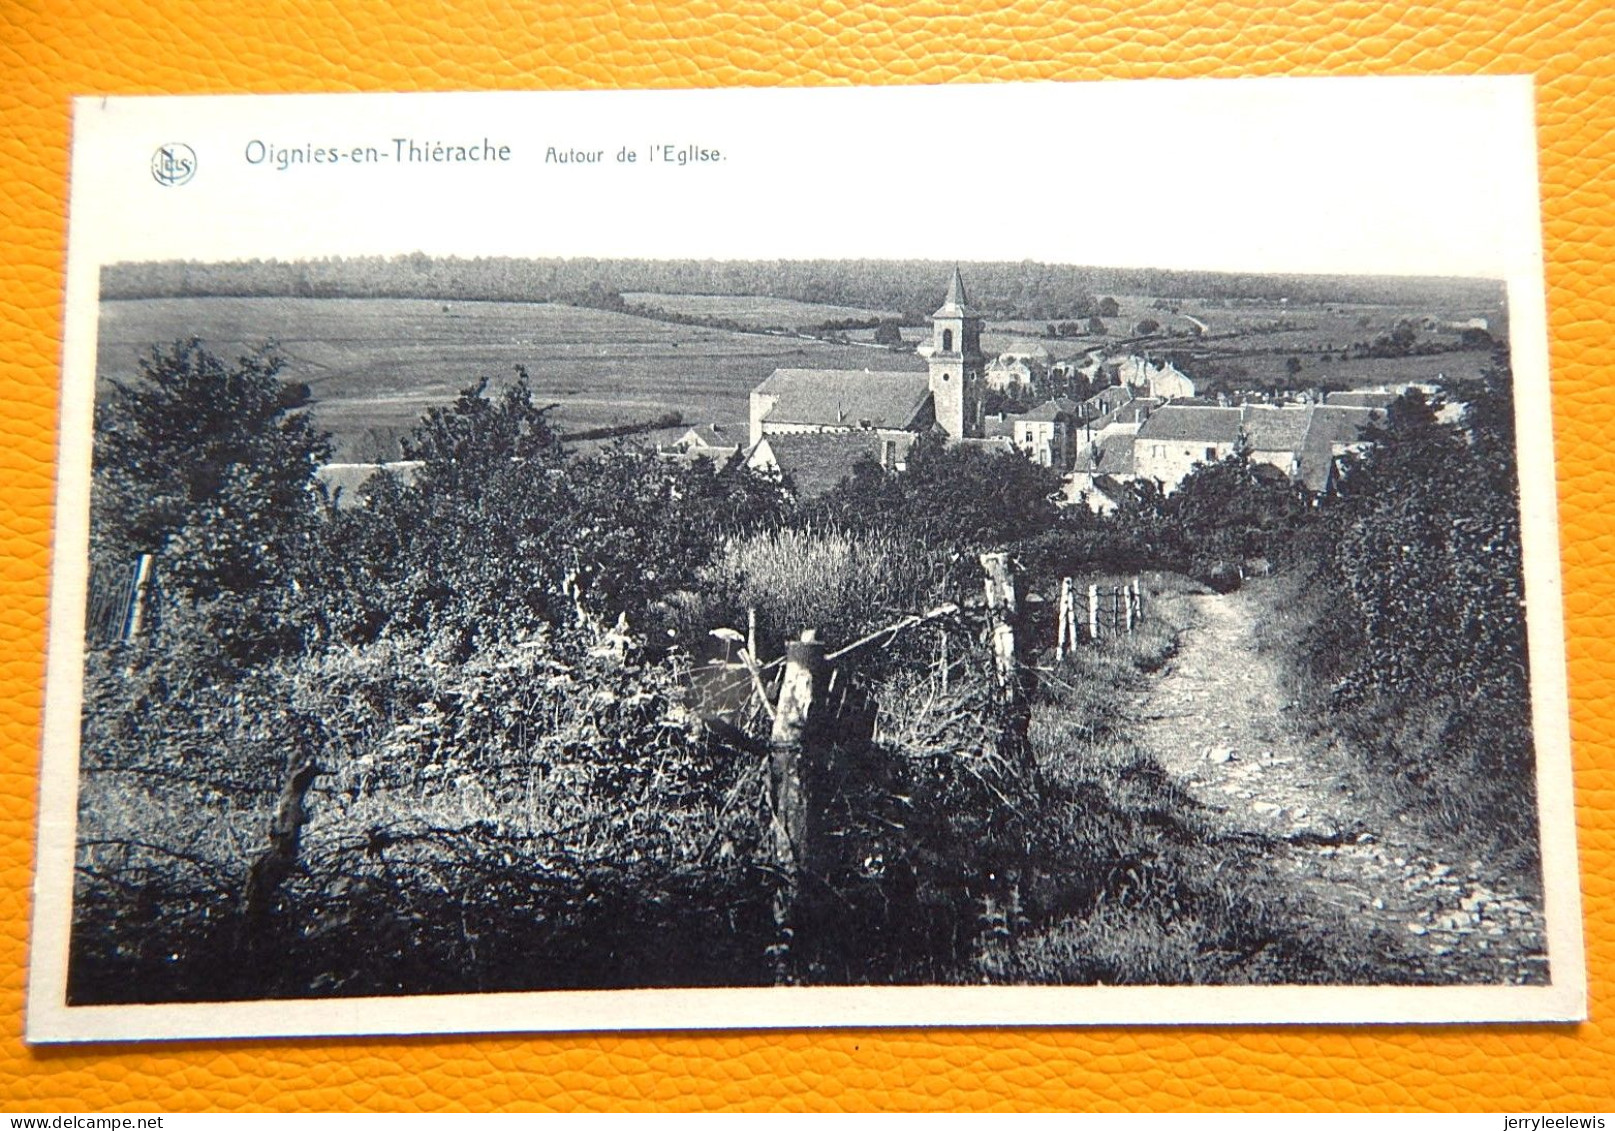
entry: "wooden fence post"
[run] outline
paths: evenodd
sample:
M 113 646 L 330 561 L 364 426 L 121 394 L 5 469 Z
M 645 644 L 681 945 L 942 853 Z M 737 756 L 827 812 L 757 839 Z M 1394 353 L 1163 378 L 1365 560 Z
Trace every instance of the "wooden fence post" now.
M 755 607 L 747 607 L 747 622 L 746 645 L 747 652 L 753 663 L 760 663 L 761 659 L 758 651 L 757 634 L 757 611 Z
M 1119 589 L 1118 594 L 1122 600 L 1125 616 L 1125 630 L 1128 635 L 1133 634 L 1135 621 L 1134 595 L 1130 585 L 1125 585 Z
M 1067 653 L 1068 639 L 1074 635 L 1071 631 L 1071 624 L 1073 617 L 1073 595 L 1072 578 L 1063 577 L 1060 583 L 1057 618 L 1056 660 L 1063 659 Z
M 324 772 L 311 760 L 305 760 L 294 769 L 284 784 L 269 829 L 269 846 L 251 863 L 242 898 L 242 942 L 249 953 L 258 951 L 265 939 L 265 923 L 276 892 L 295 866 L 302 829 L 308 818 L 305 796 L 315 777 Z
M 985 588 L 997 685 L 1000 702 L 1006 706 L 1013 706 L 1020 696 L 1019 668 L 1015 627 L 1019 612 L 1018 596 L 1008 554 L 1003 552 L 981 554 L 980 560 L 985 573 Z
M 1088 620 L 1090 640 L 1097 642 L 1100 637 L 1099 593 L 1097 584 L 1091 584 L 1088 588 Z
M 788 982 L 796 935 L 803 921 L 801 878 L 811 861 L 810 827 L 811 813 L 807 747 L 814 737 L 816 717 L 823 705 L 823 648 L 814 629 L 803 630 L 800 640 L 789 642 L 770 740 L 770 795 L 772 799 L 774 858 L 785 880 L 774 901 L 774 917 L 780 933 L 773 952 L 776 984 Z
M 139 557 L 136 569 L 123 639 L 127 641 L 135 639 L 142 631 L 145 621 L 153 562 L 153 554 L 143 552 Z
M 1136 612 L 1136 619 L 1142 621 L 1144 612 L 1144 604 L 1142 595 L 1141 580 L 1136 575 L 1132 582 L 1132 587 Z
M 1016 627 L 1019 620 L 1019 601 L 1016 582 L 1009 555 L 1003 552 L 981 554 L 980 560 L 985 573 L 985 585 L 995 668 L 995 679 L 1002 722 L 998 751 L 1012 765 L 1024 765 L 1030 753 L 1026 739 L 1030 722 L 1029 703 L 1017 649 Z

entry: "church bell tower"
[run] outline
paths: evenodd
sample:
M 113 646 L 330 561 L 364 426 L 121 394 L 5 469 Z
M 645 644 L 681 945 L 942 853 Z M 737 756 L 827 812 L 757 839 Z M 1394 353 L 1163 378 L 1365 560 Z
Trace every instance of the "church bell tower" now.
M 933 329 L 931 341 L 919 351 L 929 362 L 929 382 L 937 422 L 952 439 L 982 436 L 982 391 L 985 361 L 980 342 L 984 320 L 970 308 L 959 270 L 955 266 L 943 305 L 932 315 Z

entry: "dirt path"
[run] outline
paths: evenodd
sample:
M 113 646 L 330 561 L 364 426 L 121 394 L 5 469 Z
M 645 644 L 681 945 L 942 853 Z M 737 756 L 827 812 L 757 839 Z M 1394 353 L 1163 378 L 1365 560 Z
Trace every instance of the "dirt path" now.
M 1356 798 L 1345 784 L 1341 753 L 1305 736 L 1290 715 L 1274 658 L 1259 653 L 1252 633 L 1261 604 L 1250 592 L 1231 595 L 1186 597 L 1196 612 L 1174 658 L 1133 707 L 1139 742 L 1204 809 L 1207 819 L 1225 835 L 1256 838 L 1271 845 L 1270 862 L 1310 901 L 1364 918 L 1384 942 L 1404 957 L 1413 980 L 1449 983 L 1540 983 L 1546 981 L 1547 965 L 1539 896 L 1502 877 L 1483 860 L 1441 859 L 1427 835 L 1370 798 Z

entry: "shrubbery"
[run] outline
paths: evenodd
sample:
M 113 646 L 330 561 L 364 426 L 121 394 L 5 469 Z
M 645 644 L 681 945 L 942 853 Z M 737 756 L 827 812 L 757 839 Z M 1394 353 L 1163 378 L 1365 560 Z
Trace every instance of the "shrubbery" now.
M 379 474 L 358 507 L 337 509 L 313 485 L 324 441 L 306 422 L 306 391 L 280 386 L 272 354 L 226 366 L 187 342 L 151 358 L 142 383 L 116 392 L 99 420 L 92 553 L 99 561 L 160 552 L 167 586 L 154 631 L 87 658 L 72 994 L 80 1001 L 773 981 L 779 940 L 766 759 L 753 680 L 708 634 L 757 613 L 764 661 L 805 627 L 835 648 L 909 613 L 981 596 L 980 550 L 1010 549 L 1032 588 L 1065 576 L 1162 566 L 1211 580 L 1256 558 L 1304 573 L 1312 624 L 1298 648 L 1333 693 L 1320 699 L 1389 771 L 1454 814 L 1506 812 L 1528 827 L 1531 777 L 1516 499 L 1506 373 L 1471 391 L 1464 428 L 1442 425 L 1416 397 L 1402 400 L 1337 499 L 1320 506 L 1237 455 L 1194 472 L 1171 497 L 1143 488 L 1110 520 L 1055 506 L 1059 477 L 1022 459 L 923 439 L 900 476 L 869 463 L 819 502 L 803 505 L 743 467 L 667 462 L 629 444 L 569 454 L 521 374 L 497 393 L 482 384 L 424 418 L 404 447 L 421 465 L 412 482 Z M 831 749 L 814 771 L 826 846 L 815 866 L 812 931 L 797 938 L 794 976 L 816 982 L 970 979 L 983 944 L 1123 891 L 1143 901 L 1211 899 L 1137 855 L 1149 805 L 1128 816 L 1125 793 L 1143 780 L 1132 763 L 1079 782 L 1069 762 L 1011 757 L 976 614 L 884 639 L 840 664 Z M 296 862 L 262 923 L 242 915 L 245 879 L 266 847 L 264 821 L 293 770 L 317 766 Z M 230 390 L 239 419 L 191 420 L 185 401 L 212 383 Z M 1208 914 L 1235 944 L 1246 917 Z M 1043 689 L 1062 713 L 1084 714 L 1065 691 Z M 1129 645 L 1169 654 L 1169 631 Z M 1113 694 L 1119 675 L 1101 665 L 1087 674 Z
M 1304 694 L 1327 725 L 1340 731 L 1412 808 L 1424 810 L 1476 846 L 1532 855 L 1536 852 L 1535 775 L 1523 599 L 1524 594 L 1510 376 L 1500 361 L 1481 381 L 1451 391 L 1466 404 L 1461 421 L 1443 424 L 1434 405 L 1414 390 L 1392 405 L 1384 426 L 1372 432 L 1373 448 L 1349 467 L 1338 500 L 1297 533 L 1290 554 L 1299 591 L 1291 611 L 1306 623 L 1291 641 Z
M 807 626 L 838 642 L 981 585 L 973 548 L 1027 536 L 1053 515 L 1049 476 L 1021 460 L 922 448 L 912 478 L 861 472 L 877 499 L 842 529 L 827 525 L 834 506 L 794 515 L 777 486 L 742 469 L 668 463 L 629 445 L 569 455 L 520 376 L 497 394 L 483 384 L 421 420 L 403 453 L 421 464 L 412 482 L 378 474 L 356 508 L 331 507 L 314 487 L 311 462 L 277 495 L 299 540 L 295 567 L 224 594 L 171 586 L 157 630 L 124 647 L 92 652 L 87 673 L 78 897 L 70 984 L 76 1002 L 584 986 L 770 982 L 779 876 L 768 847 L 768 787 L 755 714 L 697 716 L 687 646 L 758 609 L 768 652 Z M 817 981 L 947 978 L 977 933 L 979 904 L 1027 851 L 1033 782 L 1000 759 L 983 661 L 957 626 L 946 677 L 936 667 L 935 636 L 912 635 L 849 661 L 836 705 L 840 739 L 821 771 L 826 818 L 839 828 L 813 882 L 833 892 L 838 909 L 799 944 L 795 976 Z M 267 891 L 268 915 L 245 915 L 247 879 L 268 847 L 263 824 L 295 769 L 315 767 L 293 868 Z M 262 452 L 243 441 L 220 453 L 221 482 L 247 475 Z M 174 507 L 173 531 L 206 523 L 210 495 Z M 189 347 L 164 364 L 227 379 L 213 360 Z M 96 552 L 115 558 L 129 547 L 101 523 Z M 183 451 L 145 465 L 184 474 Z
M 767 980 L 763 952 L 771 882 L 759 854 L 760 765 L 716 739 L 687 707 L 684 674 L 676 661 L 638 663 L 565 636 L 484 650 L 465 664 L 442 664 L 416 642 L 385 642 L 268 664 L 228 688 L 186 684 L 186 656 L 146 657 L 132 685 L 117 669 L 100 663 L 92 679 L 81 824 L 79 924 L 74 941 L 72 987 L 78 1001 L 515 988 Z M 238 911 L 249 862 L 263 847 L 261 823 L 291 763 L 311 755 L 320 769 L 298 862 L 262 935 L 250 935 Z

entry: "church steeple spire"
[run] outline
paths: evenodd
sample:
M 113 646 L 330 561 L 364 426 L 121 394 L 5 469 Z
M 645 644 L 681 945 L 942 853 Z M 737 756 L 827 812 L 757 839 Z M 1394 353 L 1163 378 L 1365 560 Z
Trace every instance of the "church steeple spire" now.
M 932 316 L 933 327 L 931 341 L 920 349 L 930 368 L 930 385 L 937 422 L 951 438 L 979 437 L 982 433 L 980 392 L 985 363 L 980 344 L 984 321 L 969 305 L 961 273 L 955 265 L 943 304 Z
M 933 314 L 933 318 L 942 317 L 964 317 L 973 315 L 959 268 L 955 265 L 949 283 L 943 305 Z

